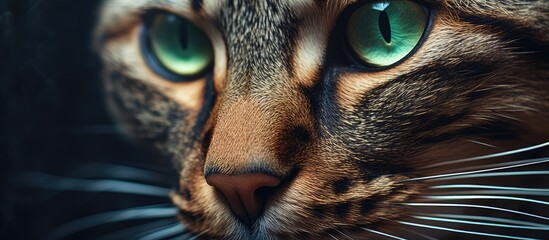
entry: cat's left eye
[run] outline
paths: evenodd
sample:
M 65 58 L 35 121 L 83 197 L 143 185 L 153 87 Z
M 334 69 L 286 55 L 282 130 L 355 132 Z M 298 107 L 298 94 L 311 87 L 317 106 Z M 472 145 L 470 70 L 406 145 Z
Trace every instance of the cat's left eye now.
M 348 50 L 364 65 L 375 68 L 391 66 L 400 61 L 410 54 L 420 41 L 427 26 L 428 17 L 427 12 L 423 7 L 411 0 L 389 0 L 381 1 L 377 0 L 360 5 L 351 14 L 346 25 L 346 33 Z
M 190 21 L 170 13 L 160 12 L 153 12 L 147 16 L 141 39 L 142 51 L 147 63 L 155 72 L 171 81 L 189 81 L 201 77 L 211 71 L 213 63 L 213 50 L 212 45 L 207 35 Z

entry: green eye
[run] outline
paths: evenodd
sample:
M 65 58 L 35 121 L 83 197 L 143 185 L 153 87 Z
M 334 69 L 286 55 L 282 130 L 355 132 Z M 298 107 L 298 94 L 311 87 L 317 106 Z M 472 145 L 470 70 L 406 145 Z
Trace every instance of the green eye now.
M 362 5 L 352 12 L 347 24 L 346 31 L 349 46 L 351 51 L 362 61 L 366 64 L 376 67 L 384 67 L 392 65 L 406 57 L 413 50 L 420 40 L 426 28 L 428 18 L 426 12 L 423 7 L 412 1 L 406 0 L 387 0 L 385 1 L 375 1 Z
M 143 36 L 145 45 L 143 50 L 145 54 L 148 64 L 158 73 L 172 80 L 192 80 L 211 70 L 213 59 L 213 50 L 209 39 L 204 32 L 189 21 L 172 14 L 166 13 L 154 13 L 148 20 Z

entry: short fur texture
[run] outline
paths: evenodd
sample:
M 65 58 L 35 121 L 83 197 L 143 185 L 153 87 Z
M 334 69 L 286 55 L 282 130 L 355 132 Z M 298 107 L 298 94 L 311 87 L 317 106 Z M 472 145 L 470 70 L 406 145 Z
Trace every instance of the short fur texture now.
M 422 213 L 449 213 L 436 208 L 411 207 L 405 204 L 416 202 L 438 202 L 429 196 L 454 194 L 451 190 L 432 190 L 441 183 L 469 183 L 527 187 L 548 180 L 543 176 L 511 179 L 504 178 L 428 181 L 415 179 L 420 177 L 480 169 L 522 159 L 514 156 L 503 159 L 436 165 L 453 160 L 477 156 L 549 141 L 549 14 L 549 2 L 544 0 L 514 0 L 492 1 L 469 0 L 421 1 L 432 13 L 430 27 L 418 50 L 397 66 L 382 71 L 370 72 L 341 60 L 341 17 L 355 1 L 305 0 L 296 1 L 242 0 L 106 0 L 102 9 L 96 33 L 96 47 L 104 62 L 104 77 L 107 93 L 114 113 L 133 135 L 152 145 L 177 165 L 181 177 L 179 191 L 171 197 L 180 210 L 179 217 L 188 229 L 204 238 L 263 239 L 317 239 L 321 237 L 381 238 L 377 231 L 416 240 L 422 234 L 438 237 L 452 238 L 453 232 L 434 232 L 401 224 Z M 163 10 L 191 20 L 207 33 L 215 47 L 215 66 L 212 74 L 189 83 L 172 83 L 155 74 L 147 65 L 140 54 L 139 39 L 144 14 L 151 10 Z M 222 194 L 205 182 L 205 175 L 214 173 L 235 174 L 253 172 L 259 169 L 283 178 L 283 184 L 275 190 L 258 221 L 249 229 L 233 215 Z M 490 205 L 536 212 L 534 204 L 494 200 Z M 464 208 L 455 211 L 473 215 L 484 211 Z M 540 151 L 527 157 L 549 157 L 549 151 Z M 499 229 L 498 233 L 517 233 L 513 230 Z M 491 216 L 504 218 L 508 213 L 496 213 Z M 525 232 L 541 239 L 542 233 Z M 463 203 L 480 203 L 473 199 Z

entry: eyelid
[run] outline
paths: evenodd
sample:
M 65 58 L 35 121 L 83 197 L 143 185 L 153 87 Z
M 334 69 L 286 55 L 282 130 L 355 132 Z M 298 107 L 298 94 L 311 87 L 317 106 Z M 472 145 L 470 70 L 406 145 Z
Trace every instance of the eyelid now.
M 151 10 L 159 10 L 174 14 L 186 19 L 197 24 L 203 21 L 203 17 L 199 16 L 194 12 L 192 10 L 190 1 L 177 1 L 175 4 L 169 1 L 160 3 L 159 1 L 133 0 L 131 1 L 115 0 L 106 0 L 99 9 L 98 22 L 94 31 L 94 49 L 98 50 L 110 39 L 127 33 L 135 26 L 141 23 L 144 15 Z

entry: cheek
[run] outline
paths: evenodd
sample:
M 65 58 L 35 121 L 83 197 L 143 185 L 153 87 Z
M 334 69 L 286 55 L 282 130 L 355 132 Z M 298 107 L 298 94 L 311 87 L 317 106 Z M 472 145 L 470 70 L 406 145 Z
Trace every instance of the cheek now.
M 162 154 L 168 153 L 172 155 L 173 150 L 169 150 L 174 146 L 181 146 L 177 148 L 181 151 L 181 147 L 190 140 L 184 136 L 191 135 L 192 129 L 191 120 L 192 122 L 193 111 L 182 107 L 178 104 L 164 95 L 154 88 L 138 80 L 127 77 L 121 73 L 115 72 L 109 72 L 106 84 L 107 91 L 106 92 L 110 107 L 118 120 L 130 133 L 138 139 L 152 144 L 155 148 L 162 150 Z

